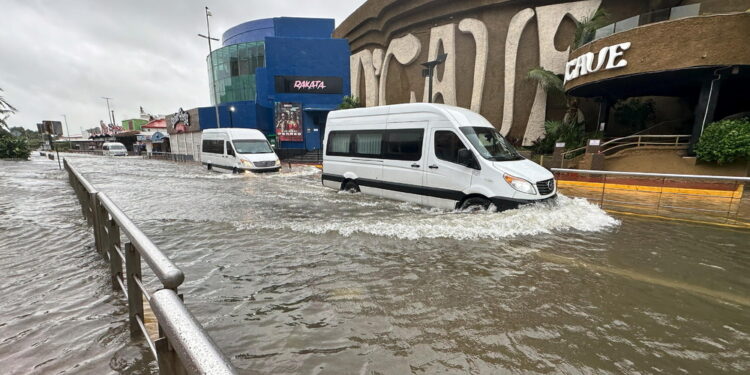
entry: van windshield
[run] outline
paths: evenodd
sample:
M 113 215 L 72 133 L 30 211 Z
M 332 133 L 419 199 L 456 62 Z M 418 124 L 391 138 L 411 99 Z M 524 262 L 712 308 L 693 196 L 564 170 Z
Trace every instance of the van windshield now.
M 469 140 L 474 147 L 485 159 L 493 161 L 507 161 L 520 160 L 524 159 L 515 149 L 496 129 L 487 127 L 461 127 L 460 129 Z
M 273 153 L 273 151 L 269 144 L 266 140 L 234 140 L 233 142 L 236 152 L 240 154 L 252 154 Z

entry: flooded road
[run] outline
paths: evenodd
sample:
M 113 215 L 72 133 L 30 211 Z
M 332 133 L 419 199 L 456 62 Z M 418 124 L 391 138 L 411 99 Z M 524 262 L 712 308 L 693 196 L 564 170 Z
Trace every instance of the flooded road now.
M 197 165 L 138 159 L 71 156 L 67 159 L 126 212 L 139 227 L 184 270 L 187 279 L 181 288 L 186 304 L 236 366 L 246 373 L 342 373 L 385 374 L 424 373 L 654 374 L 665 373 L 743 374 L 750 370 L 750 232 L 628 217 L 613 217 L 582 200 L 563 197 L 555 204 L 531 206 L 502 213 L 466 213 L 443 211 L 356 194 L 341 193 L 321 187 L 319 170 L 301 166 L 285 173 L 237 176 L 206 171 Z M 156 369 L 144 344 L 130 344 L 125 303 L 111 294 L 107 267 L 91 248 L 93 241 L 64 173 L 56 170 L 57 163 L 36 157 L 29 163 L 0 162 L 0 287 L 5 295 L 0 306 L 0 363 L 12 373 L 152 373 Z

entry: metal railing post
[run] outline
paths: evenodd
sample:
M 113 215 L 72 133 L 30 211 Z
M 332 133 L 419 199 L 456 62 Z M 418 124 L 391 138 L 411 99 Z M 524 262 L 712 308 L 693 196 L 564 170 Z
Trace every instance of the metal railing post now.
M 157 359 L 160 375 L 178 375 L 187 374 L 186 370 L 182 364 L 175 351 L 171 346 L 167 338 L 159 326 L 159 339 L 153 342 L 157 352 Z
M 97 252 L 100 252 L 102 236 L 100 226 L 101 228 L 101 221 L 99 213 L 100 211 L 98 202 L 97 193 L 89 193 L 90 198 L 91 202 L 91 208 L 93 231 L 94 232 L 95 248 Z
M 137 318 L 139 316 L 144 320 L 144 315 L 143 298 L 140 289 L 136 283 L 136 279 L 142 280 L 141 271 L 141 264 L 140 255 L 130 241 L 125 244 L 124 250 L 126 261 L 128 308 L 129 306 L 129 318 L 131 338 L 141 337 L 143 333 L 140 328 Z
M 108 240 L 108 244 L 107 251 L 108 249 L 110 267 L 112 286 L 113 290 L 119 290 L 118 275 L 122 274 L 122 262 L 120 257 L 117 253 L 117 248 L 120 247 L 120 232 L 119 227 L 113 219 L 107 220 L 109 233 Z

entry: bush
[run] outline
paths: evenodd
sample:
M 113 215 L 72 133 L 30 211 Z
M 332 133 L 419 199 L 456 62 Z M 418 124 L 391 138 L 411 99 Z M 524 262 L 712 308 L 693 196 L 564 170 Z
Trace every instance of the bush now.
M 363 107 L 363 106 L 358 97 L 354 96 L 345 96 L 343 99 L 342 103 L 339 105 L 338 109 L 348 109 L 359 108 Z
M 565 123 L 560 121 L 548 121 L 545 122 L 545 137 L 534 142 L 531 148 L 536 154 L 549 154 L 553 152 L 557 142 L 564 142 L 567 150 L 583 147 L 586 143 L 586 135 L 583 128 L 585 124 L 579 123 L 574 125 Z
M 750 160 L 750 118 L 740 119 L 724 120 L 710 124 L 706 127 L 694 150 L 697 156 L 701 160 L 721 164 L 730 163 L 740 159 Z
M 8 134 L 0 134 L 0 159 L 8 158 L 13 159 L 29 159 L 31 151 L 25 138 L 18 137 L 14 137 Z

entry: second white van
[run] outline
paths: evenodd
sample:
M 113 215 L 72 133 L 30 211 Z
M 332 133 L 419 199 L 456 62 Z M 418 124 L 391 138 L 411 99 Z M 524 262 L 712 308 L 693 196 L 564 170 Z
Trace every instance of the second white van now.
M 102 152 L 104 156 L 127 156 L 128 152 L 126 148 L 122 143 L 118 142 L 105 142 L 102 146 Z
M 553 174 L 541 166 L 521 156 L 509 142 L 482 116 L 467 109 L 439 104 L 412 103 L 396 105 L 333 111 L 328 117 L 325 135 L 322 184 L 330 188 L 354 191 L 446 209 L 487 208 L 493 204 L 500 210 L 515 208 L 522 204 L 542 201 L 555 198 L 557 190 Z
M 210 170 L 215 168 L 238 173 L 244 171 L 278 171 L 281 166 L 280 161 L 264 134 L 258 130 L 254 129 L 222 128 L 218 129 L 207 129 L 202 132 L 201 162 Z

